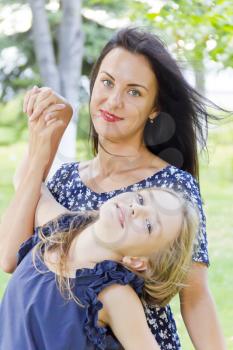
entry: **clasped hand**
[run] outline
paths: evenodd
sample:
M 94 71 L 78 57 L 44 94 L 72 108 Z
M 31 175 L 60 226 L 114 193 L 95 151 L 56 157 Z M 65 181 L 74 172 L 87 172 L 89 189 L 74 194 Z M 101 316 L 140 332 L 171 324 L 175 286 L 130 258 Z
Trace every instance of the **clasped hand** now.
M 43 88 L 33 87 L 25 96 L 23 110 L 28 115 L 29 137 L 29 161 L 39 167 L 45 169 L 50 159 L 52 143 L 57 134 L 61 136 L 72 116 L 72 107 L 62 98 L 50 89 L 48 88 Z

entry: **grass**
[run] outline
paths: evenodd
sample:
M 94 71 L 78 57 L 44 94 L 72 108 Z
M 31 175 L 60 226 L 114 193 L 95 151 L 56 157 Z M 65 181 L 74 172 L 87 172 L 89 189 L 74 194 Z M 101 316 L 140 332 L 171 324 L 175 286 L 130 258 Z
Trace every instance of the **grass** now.
M 208 146 L 209 150 L 209 163 L 203 155 L 200 160 L 201 165 L 200 174 L 201 172 L 200 182 L 202 197 L 204 201 L 204 207 L 207 218 L 207 230 L 208 234 L 210 259 L 211 265 L 209 269 L 209 282 L 217 307 L 219 316 L 227 342 L 228 348 L 233 348 L 233 336 L 232 321 L 233 317 L 232 298 L 232 294 L 233 276 L 232 272 L 233 260 L 233 213 L 232 209 L 233 187 L 233 147 L 232 143 L 233 135 L 233 126 L 227 125 L 217 130 L 212 130 L 210 134 Z M 13 192 L 11 181 L 13 173 L 23 154 L 26 145 L 22 142 L 8 146 L 0 147 L 1 168 L 0 169 L 0 215 L 8 204 Z M 176 297 L 172 304 L 183 347 L 186 350 L 194 350 L 192 346 L 182 321 L 179 311 L 178 301 Z M 77 142 L 77 149 L 78 159 L 84 159 L 90 154 L 90 150 L 87 151 L 87 146 L 83 141 Z M 0 299 L 6 287 L 10 275 L 0 272 Z

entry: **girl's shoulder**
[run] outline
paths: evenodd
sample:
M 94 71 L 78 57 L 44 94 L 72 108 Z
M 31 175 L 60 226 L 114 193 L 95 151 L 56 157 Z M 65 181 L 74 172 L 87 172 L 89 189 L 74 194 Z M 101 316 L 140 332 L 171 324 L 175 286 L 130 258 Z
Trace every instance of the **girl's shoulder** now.
M 141 294 L 144 283 L 144 280 L 132 271 L 128 269 L 122 264 L 116 261 L 110 260 L 105 260 L 97 263 L 94 267 L 90 268 L 85 268 L 77 269 L 76 274 L 77 281 L 81 278 L 88 278 L 88 280 L 92 281 L 89 287 L 96 293 L 94 294 L 99 294 L 102 290 L 108 286 L 115 284 L 124 285 L 131 285 L 137 294 Z M 89 292 L 88 294 L 89 298 L 90 296 Z
M 87 307 L 86 316 L 84 327 L 86 333 L 92 343 L 96 345 L 101 343 L 103 349 L 107 348 L 106 339 L 107 327 L 99 327 L 99 321 L 105 325 L 105 310 L 102 302 L 108 297 L 112 300 L 115 299 L 115 303 L 119 301 L 119 297 L 122 298 L 122 293 L 129 295 L 132 293 L 141 297 L 144 283 L 144 280 L 118 262 L 109 260 L 104 260 L 104 261 L 97 263 L 94 268 L 88 268 L 78 269 L 76 272 L 77 285 L 76 283 L 77 295 L 79 295 L 78 290 L 83 282 L 84 285 L 87 280 L 87 284 L 80 299 L 83 304 Z

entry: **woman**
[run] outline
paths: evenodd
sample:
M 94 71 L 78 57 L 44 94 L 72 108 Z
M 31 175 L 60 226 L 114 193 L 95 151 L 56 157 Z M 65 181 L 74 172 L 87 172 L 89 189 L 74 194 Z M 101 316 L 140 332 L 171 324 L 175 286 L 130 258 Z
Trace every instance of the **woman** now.
M 87 162 L 64 164 L 47 185 L 58 202 L 72 210 L 97 209 L 108 199 L 122 192 L 157 186 L 181 189 L 198 205 L 201 225 L 198 237 L 198 244 L 193 255 L 193 265 L 187 280 L 189 287 L 180 292 L 181 310 L 182 316 L 192 341 L 196 349 L 205 350 L 225 349 L 225 342 L 219 325 L 213 300 L 208 287 L 207 276 L 207 268 L 209 264 L 207 245 L 205 219 L 197 181 L 198 171 L 197 138 L 205 144 L 203 129 L 209 116 L 205 109 L 203 99 L 184 79 L 176 63 L 155 35 L 132 28 L 126 28 L 118 32 L 104 48 L 92 71 L 90 103 L 91 127 L 91 136 L 95 157 Z M 71 114 L 69 105 L 51 90 L 35 88 L 26 95 L 24 109 L 32 120 L 43 116 L 48 121 L 57 118 L 67 122 Z M 148 323 L 162 349 L 181 349 L 175 323 L 169 306 L 162 308 L 152 308 L 148 306 L 145 310 Z M 2 237 L 0 242 L 5 252 L 2 262 L 8 272 L 15 269 L 15 254 L 24 237 L 16 237 L 13 246 L 9 237 Z M 51 163 L 62 131 L 51 139 L 54 145 L 53 154 L 47 163 Z M 27 221 L 24 225 L 31 228 L 36 199 L 30 203 L 31 222 Z M 22 177 L 29 161 L 27 157 L 18 175 Z M 57 104 L 64 103 L 66 108 L 59 112 Z

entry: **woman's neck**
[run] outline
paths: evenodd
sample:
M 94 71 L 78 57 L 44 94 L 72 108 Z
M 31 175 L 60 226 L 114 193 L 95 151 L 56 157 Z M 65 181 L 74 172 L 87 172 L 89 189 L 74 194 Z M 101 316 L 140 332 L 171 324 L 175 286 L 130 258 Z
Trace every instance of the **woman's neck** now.
M 97 157 L 93 160 L 93 168 L 98 171 L 98 173 L 104 176 L 110 174 L 114 174 L 119 172 L 124 172 L 129 171 L 143 165 L 142 164 L 142 160 L 149 157 L 150 153 L 146 147 L 142 142 L 121 142 L 113 142 L 106 140 L 100 140 L 98 148 L 98 153 Z

